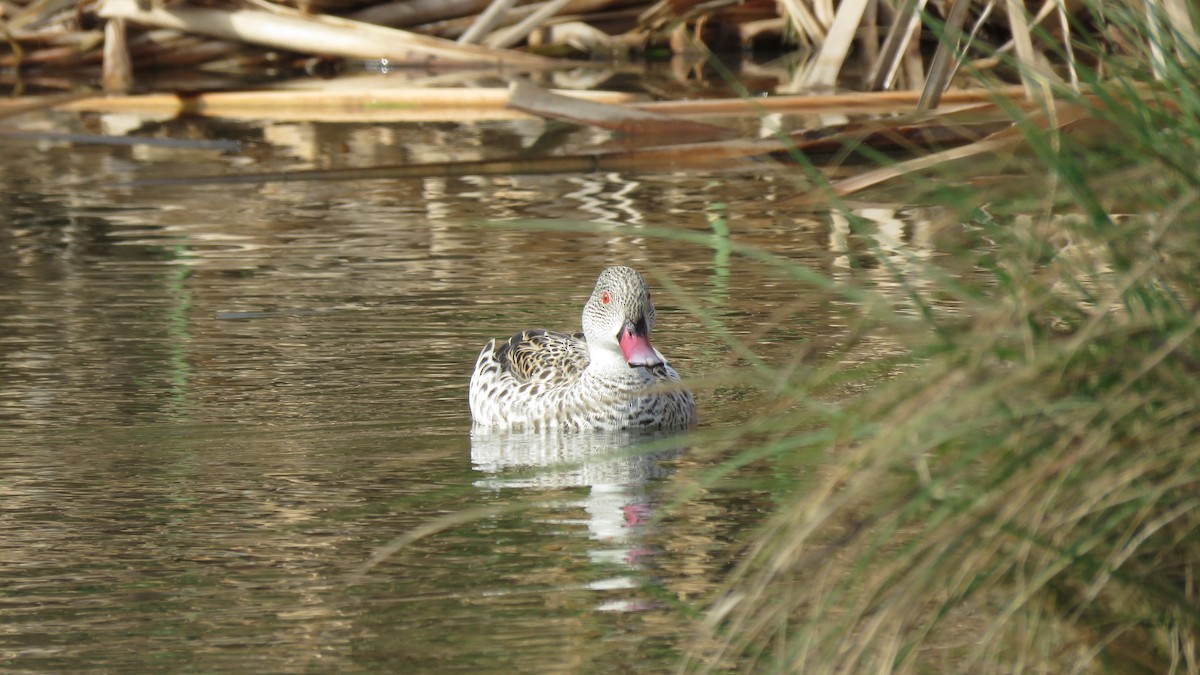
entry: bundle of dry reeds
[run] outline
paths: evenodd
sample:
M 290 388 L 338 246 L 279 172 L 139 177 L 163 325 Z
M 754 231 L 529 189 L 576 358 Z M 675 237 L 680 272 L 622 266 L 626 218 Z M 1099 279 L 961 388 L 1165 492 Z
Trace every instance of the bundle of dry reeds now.
M 836 167 L 852 148 L 867 147 L 910 157 L 830 184 L 832 195 L 845 196 L 910 172 L 1022 144 L 1024 136 L 1015 123 L 1058 129 L 1087 127 L 1092 94 L 1114 54 L 1129 55 L 1161 79 L 1180 69 L 1177 62 L 1200 50 L 1200 41 L 1187 0 L 1147 0 L 1133 4 L 1046 1 L 1035 8 L 1014 0 L 961 0 L 949 6 L 918 0 L 844 0 L 836 8 L 830 0 L 662 0 L 652 5 L 642 0 L 383 0 L 32 0 L 22 5 L 1 0 L 6 38 L 0 62 L 46 88 L 78 89 L 78 79 L 47 80 L 53 75 L 102 74 L 106 91 L 164 90 L 168 93 L 42 103 L 79 110 L 126 110 L 299 119 L 396 121 L 463 120 L 528 115 L 605 129 L 638 142 L 550 156 L 458 164 L 372 168 L 381 177 L 764 166 L 761 161 L 798 157 Z M 741 47 L 766 34 L 775 34 L 777 46 L 806 54 L 801 67 L 770 96 L 719 100 L 643 102 L 615 92 L 575 92 L 568 98 L 523 83 L 521 75 L 578 63 L 567 59 L 669 45 L 672 52 L 707 53 L 724 41 Z M 284 83 L 230 93 L 229 85 L 191 84 L 179 80 L 180 66 L 212 72 L 234 69 L 243 90 L 248 75 L 264 77 L 340 60 L 372 60 L 393 69 L 406 66 L 498 69 L 513 88 L 464 87 L 362 89 L 328 86 L 305 92 Z M 845 83 L 844 67 L 852 53 L 865 68 L 855 94 L 829 93 Z M 791 113 L 814 121 L 797 127 L 770 126 L 768 116 Z M 1129 86 L 1116 98 L 1126 100 L 1155 95 L 1146 86 Z M 320 171 L 287 175 L 288 179 L 334 180 L 344 177 Z M 152 68 L 175 70 L 157 86 L 146 86 Z M 738 117 L 762 122 L 750 136 L 736 122 Z M 709 122 L 715 116 L 736 120 L 731 127 Z M 847 112 L 871 112 L 872 119 L 851 119 Z M 18 105 L 0 109 L 0 118 L 24 109 Z M 275 180 L 264 175 L 235 177 L 239 180 Z
M 1171 58 L 1173 49 L 1198 49 L 1200 41 L 1186 0 L 1102 4 L 981 0 L 945 3 L 917 0 L 787 0 L 475 0 L 17 0 L 0 2 L 0 23 L 5 39 L 0 48 L 0 66 L 35 74 L 93 73 L 102 63 L 106 90 L 123 92 L 136 84 L 135 72 L 152 68 L 239 67 L 243 72 L 286 71 L 340 59 L 380 61 L 390 66 L 501 66 L 511 72 L 560 67 L 564 58 L 604 57 L 666 46 L 674 53 L 703 49 L 742 49 L 759 42 L 808 55 L 789 88 L 794 93 L 836 88 L 852 50 L 866 65 L 861 87 L 870 90 L 906 89 L 923 91 L 920 107 L 932 108 L 965 61 L 977 69 L 1000 63 L 1010 53 L 1028 90 L 1063 79 L 1074 82 L 1076 59 L 1085 58 L 1074 38 L 1087 37 L 1088 50 L 1150 52 L 1158 62 Z M 1120 21 L 1122 12 L 1149 16 L 1150 35 L 1137 34 Z

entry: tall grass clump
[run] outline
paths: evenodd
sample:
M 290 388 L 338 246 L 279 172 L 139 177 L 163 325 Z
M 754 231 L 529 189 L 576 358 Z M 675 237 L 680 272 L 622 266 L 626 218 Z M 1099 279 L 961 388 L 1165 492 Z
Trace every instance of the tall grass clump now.
M 977 256 L 975 280 L 946 281 L 941 295 L 955 299 L 958 311 L 944 313 L 930 303 L 907 330 L 901 320 L 883 323 L 911 348 L 913 367 L 866 394 L 831 405 L 803 405 L 827 369 L 794 375 L 789 387 L 803 410 L 778 420 L 775 447 L 821 456 L 805 488 L 770 518 L 709 608 L 687 662 L 687 670 L 807 673 L 920 672 L 1006 673 L 1029 672 L 1200 673 L 1200 229 L 1200 101 L 1193 74 L 1200 71 L 1196 53 L 1172 44 L 1154 52 L 1172 55 L 1150 72 L 1151 55 L 1089 77 L 1094 96 L 1077 100 L 1088 109 L 1090 134 L 1027 129 L 1029 177 L 1001 203 L 981 192 L 960 218 L 976 244 L 962 254 Z M 816 424 L 831 431 L 825 435 L 804 433 Z

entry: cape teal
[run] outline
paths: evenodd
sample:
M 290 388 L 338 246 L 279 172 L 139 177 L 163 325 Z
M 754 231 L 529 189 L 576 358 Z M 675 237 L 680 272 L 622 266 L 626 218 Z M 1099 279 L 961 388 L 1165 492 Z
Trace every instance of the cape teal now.
M 680 377 L 649 341 L 655 324 L 655 311 L 644 277 L 632 268 L 616 266 L 603 270 L 582 312 L 582 333 L 569 334 L 539 329 L 522 331 L 505 341 L 490 340 L 480 353 L 470 382 L 469 401 L 475 427 L 500 430 L 576 429 L 607 430 L 646 428 L 684 429 L 696 424 L 694 396 L 678 383 Z

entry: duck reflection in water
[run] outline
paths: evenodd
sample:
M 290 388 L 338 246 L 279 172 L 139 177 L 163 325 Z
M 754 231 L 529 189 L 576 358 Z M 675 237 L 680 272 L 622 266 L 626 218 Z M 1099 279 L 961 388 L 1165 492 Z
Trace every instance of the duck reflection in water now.
M 652 501 L 647 483 L 667 477 L 673 471 L 668 461 L 682 454 L 683 448 L 670 442 L 672 434 L 665 432 L 583 432 L 558 431 L 498 433 L 477 429 L 472 434 L 472 462 L 475 469 L 488 475 L 475 483 L 478 487 L 490 490 L 520 489 L 546 491 L 565 488 L 589 487 L 588 494 L 570 506 L 581 506 L 587 514 L 587 537 L 601 545 L 587 553 L 591 562 L 619 566 L 625 573 L 588 583 L 590 588 L 601 591 L 636 588 L 641 584 L 638 577 L 627 572 L 638 570 L 653 551 L 643 543 L 645 526 L 652 517 Z M 597 609 L 608 611 L 635 611 L 649 607 L 642 599 L 616 598 L 600 604 Z

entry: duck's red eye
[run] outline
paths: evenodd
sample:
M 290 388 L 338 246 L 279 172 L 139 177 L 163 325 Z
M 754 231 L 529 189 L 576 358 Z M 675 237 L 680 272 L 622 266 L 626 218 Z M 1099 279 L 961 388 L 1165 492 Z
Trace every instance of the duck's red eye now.
M 609 304 L 611 299 L 610 295 L 608 291 L 602 291 L 601 300 L 603 304 Z

